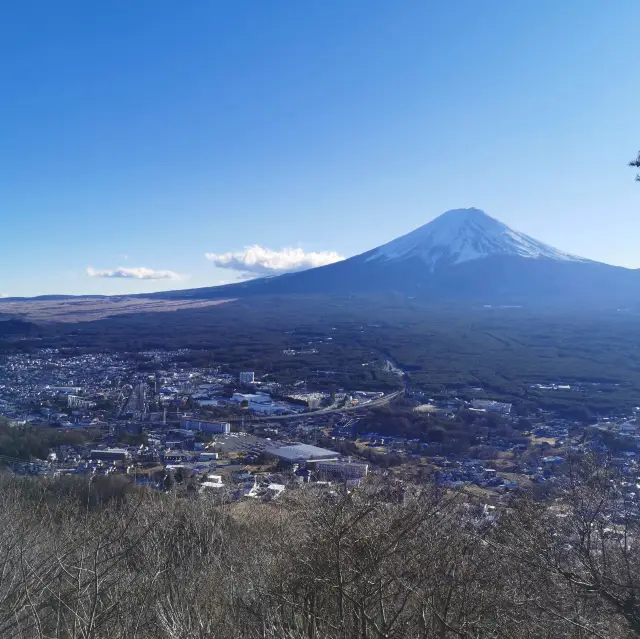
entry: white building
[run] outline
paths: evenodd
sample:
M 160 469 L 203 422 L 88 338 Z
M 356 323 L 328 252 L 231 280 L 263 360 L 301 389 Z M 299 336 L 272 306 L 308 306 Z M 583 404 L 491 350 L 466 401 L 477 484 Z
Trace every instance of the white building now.
M 68 407 L 73 408 L 79 408 L 88 409 L 92 408 L 96 406 L 96 402 L 82 398 L 76 395 L 67 395 L 67 403 Z
M 239 372 L 239 380 L 240 384 L 245 385 L 250 385 L 254 384 L 255 380 L 255 373 L 252 371 L 245 372 Z
M 284 412 L 287 410 L 284 406 L 276 404 L 268 394 L 264 393 L 248 394 L 238 393 L 234 393 L 231 399 L 232 402 L 235 402 L 240 404 L 245 401 L 247 402 L 247 406 L 250 411 L 267 414 L 275 414 Z
M 503 403 L 492 400 L 480 400 L 474 399 L 472 402 L 472 407 L 476 409 L 503 414 L 510 414 L 512 407 L 512 403 Z
M 211 422 L 199 420 L 182 420 L 180 426 L 181 429 L 211 433 L 216 434 L 230 434 L 231 426 L 229 422 Z
M 201 493 L 207 490 L 218 490 L 222 489 L 226 486 L 222 481 L 222 477 L 219 475 L 215 475 L 211 474 L 207 476 L 206 481 L 202 482 L 199 490 Z
M 276 483 L 270 483 L 267 487 L 264 495 L 265 499 L 270 500 L 274 500 L 284 493 L 285 489 L 286 489 L 285 485 Z

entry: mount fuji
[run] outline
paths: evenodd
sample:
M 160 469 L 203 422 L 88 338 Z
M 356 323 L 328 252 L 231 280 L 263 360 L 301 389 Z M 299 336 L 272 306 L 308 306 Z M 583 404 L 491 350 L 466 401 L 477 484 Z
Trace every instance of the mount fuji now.
M 593 261 L 564 252 L 512 229 L 477 208 L 450 210 L 423 226 L 382 246 L 340 262 L 299 272 L 217 287 L 155 294 L 156 297 L 197 298 L 243 297 L 258 295 L 378 293 L 394 292 L 435 301 L 473 301 L 488 304 L 563 304 L 575 302 L 602 305 L 627 305 L 640 300 L 640 272 Z
M 587 261 L 580 258 L 563 252 L 512 229 L 477 208 L 449 210 L 429 223 L 374 250 L 366 261 L 380 260 L 395 261 L 416 258 L 432 270 L 443 265 L 450 266 L 495 255 L 520 257 L 531 259 L 546 259 L 568 261 Z

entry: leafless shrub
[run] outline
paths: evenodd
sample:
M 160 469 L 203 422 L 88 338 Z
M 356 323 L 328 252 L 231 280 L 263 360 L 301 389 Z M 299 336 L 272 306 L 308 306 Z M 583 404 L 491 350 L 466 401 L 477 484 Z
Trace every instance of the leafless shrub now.
M 0 479 L 0 637 L 41 638 L 206 638 L 317 639 L 401 637 L 476 638 L 620 638 L 638 636 L 638 606 L 637 507 L 621 493 L 608 471 L 589 464 L 577 468 L 556 500 L 542 503 L 523 496 L 495 521 L 484 520 L 464 495 L 441 490 L 431 485 L 418 489 L 375 479 L 353 491 L 339 489 L 331 495 L 310 490 L 294 491 L 276 503 L 227 503 L 169 495 L 126 491 L 101 503 L 87 484 L 78 493 L 42 482 Z

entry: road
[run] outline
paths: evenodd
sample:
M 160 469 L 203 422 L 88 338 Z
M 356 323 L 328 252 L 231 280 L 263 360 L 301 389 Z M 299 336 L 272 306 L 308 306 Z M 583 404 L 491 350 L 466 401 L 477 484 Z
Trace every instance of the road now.
M 386 358 L 385 366 L 387 371 L 397 374 L 402 380 L 404 388 L 367 403 L 354 406 L 339 408 L 335 408 L 331 407 L 308 412 L 279 415 L 258 416 L 254 414 L 238 417 L 227 418 L 225 421 L 233 423 L 239 423 L 245 420 L 249 421 L 253 423 L 260 422 L 285 421 L 290 420 L 312 418 L 325 415 L 355 412 L 360 410 L 373 408 L 387 404 L 397 397 L 403 395 L 408 389 L 408 376 L 395 362 L 387 357 Z
M 306 418 L 338 413 L 353 412 L 364 409 L 373 408 L 387 404 L 391 401 L 405 392 L 404 389 L 389 394 L 365 404 L 340 408 L 326 408 L 308 412 L 293 414 L 268 416 L 260 417 L 252 416 L 252 422 L 267 421 L 281 421 L 285 420 Z M 241 418 L 234 418 L 227 421 L 241 421 Z
M 404 389 L 388 394 L 383 397 L 365 404 L 340 408 L 326 408 L 307 412 L 282 415 L 278 415 L 258 416 L 254 414 L 248 414 L 242 417 L 232 417 L 226 418 L 223 420 L 232 423 L 241 423 L 243 420 L 249 423 L 263 422 L 282 421 L 297 419 L 302 419 L 324 415 L 345 413 L 382 406 L 387 404 L 400 395 L 404 394 Z M 172 419 L 168 419 L 167 424 L 179 423 L 181 420 Z

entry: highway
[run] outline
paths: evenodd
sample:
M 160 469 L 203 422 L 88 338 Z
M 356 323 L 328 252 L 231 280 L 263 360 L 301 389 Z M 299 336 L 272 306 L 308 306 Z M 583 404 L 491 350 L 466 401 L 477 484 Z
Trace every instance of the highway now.
M 352 412 L 365 409 L 373 408 L 387 404 L 391 401 L 406 392 L 402 389 L 370 402 L 362 404 L 340 408 L 326 408 L 308 412 L 283 415 L 278 415 L 259 417 L 252 415 L 251 422 L 270 421 L 281 421 L 293 419 L 300 419 L 332 414 Z M 241 421 L 242 418 L 235 418 L 227 421 Z
M 282 421 L 297 419 L 303 419 L 332 414 L 340 414 L 378 407 L 387 404 L 400 395 L 404 394 L 405 389 L 388 394 L 383 397 L 364 404 L 353 406 L 338 408 L 331 407 L 307 412 L 286 414 L 284 415 L 272 415 L 258 416 L 254 413 L 248 413 L 244 416 L 240 417 L 228 417 L 221 421 L 233 423 L 240 423 L 244 420 L 248 423 Z M 175 424 L 180 423 L 180 419 L 167 419 L 167 424 Z

